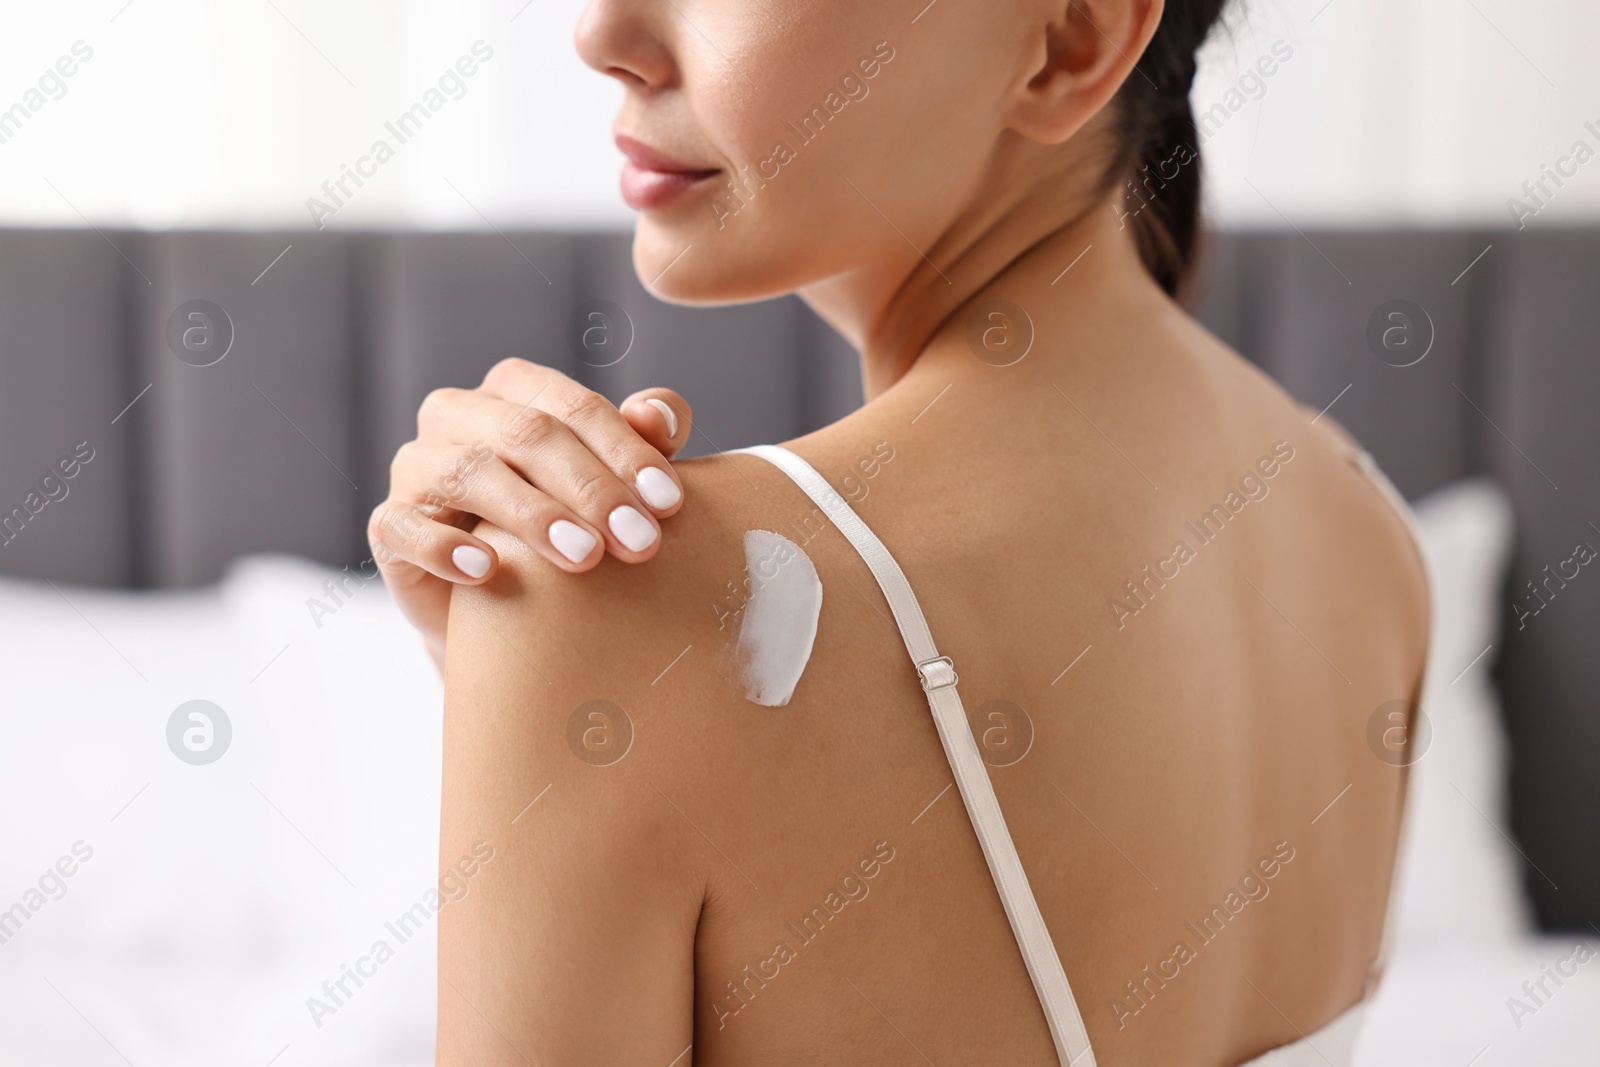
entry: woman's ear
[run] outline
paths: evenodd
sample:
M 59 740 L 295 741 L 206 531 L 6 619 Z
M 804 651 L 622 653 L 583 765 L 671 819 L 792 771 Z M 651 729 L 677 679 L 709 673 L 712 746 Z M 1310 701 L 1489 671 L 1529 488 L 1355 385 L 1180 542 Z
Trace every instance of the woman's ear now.
M 1027 69 L 1016 88 L 1009 126 L 1024 137 L 1046 144 L 1059 144 L 1074 134 L 1110 101 L 1127 77 L 1144 77 L 1135 66 L 1157 29 L 1164 10 L 1164 0 L 1047 0 L 1039 6 L 1041 16 L 1026 57 Z

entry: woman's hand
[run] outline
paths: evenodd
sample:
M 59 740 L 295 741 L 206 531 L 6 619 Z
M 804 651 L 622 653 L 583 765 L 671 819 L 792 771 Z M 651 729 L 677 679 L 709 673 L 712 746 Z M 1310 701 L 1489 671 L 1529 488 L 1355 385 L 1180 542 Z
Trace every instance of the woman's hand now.
M 617 409 L 596 393 L 554 370 L 518 358 L 497 363 L 477 389 L 440 389 L 428 394 L 418 413 L 418 437 L 400 448 L 392 464 L 389 497 L 372 512 L 367 535 L 385 582 L 407 618 L 422 632 L 433 659 L 442 668 L 451 585 L 486 582 L 498 567 L 494 549 L 465 530 L 480 517 L 512 533 L 559 568 L 574 573 L 589 570 L 608 552 L 624 562 L 637 563 L 653 557 L 660 543 L 659 519 L 675 513 L 682 504 L 682 488 L 668 460 L 688 441 L 692 417 L 688 405 L 671 389 L 648 389 L 632 395 Z

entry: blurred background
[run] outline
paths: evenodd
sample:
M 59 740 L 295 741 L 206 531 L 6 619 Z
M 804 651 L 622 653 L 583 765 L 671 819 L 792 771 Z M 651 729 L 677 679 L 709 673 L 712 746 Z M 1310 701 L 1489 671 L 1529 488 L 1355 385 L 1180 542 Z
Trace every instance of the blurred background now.
M 545 229 L 627 228 L 631 217 L 615 192 L 618 157 L 608 133 L 621 91 L 582 66 L 570 44 L 579 5 L 571 0 L 463 0 L 457 3 L 276 0 L 225 4 L 198 0 L 10 5 L 0 59 L 9 75 L 7 106 L 79 39 L 95 54 L 4 148 L 0 219 L 8 224 L 197 229 L 305 228 L 306 204 L 477 40 L 495 51 L 456 100 L 338 215 L 337 225 L 481 231 L 490 225 Z M 1580 138 L 1600 103 L 1600 77 L 1592 56 L 1599 14 L 1580 0 L 1306 0 L 1249 0 L 1235 7 L 1233 31 L 1214 38 L 1193 94 L 1197 112 L 1206 111 L 1237 86 L 1247 100 L 1208 138 L 1214 219 L 1224 227 L 1299 225 L 1504 225 L 1506 200 Z M 1541 226 L 1600 219 L 1600 185 L 1588 174 L 1555 197 Z M 1281 39 L 1294 53 L 1257 86 L 1239 81 Z
M 644 385 L 672 385 L 696 405 L 692 455 L 796 436 L 861 402 L 854 354 L 793 299 L 711 311 L 671 308 L 649 298 L 634 279 L 609 127 L 621 92 L 572 53 L 577 1 L 100 0 L 62 5 L 7 4 L 0 42 L 0 801 L 1 1064 L 418 1064 L 432 1062 L 433 928 L 403 942 L 387 927 L 436 883 L 439 699 L 437 675 L 376 582 L 362 579 L 365 518 L 429 388 L 475 384 L 496 360 L 516 355 L 559 367 L 617 399 Z M 1418 763 L 1397 953 L 1361 1054 L 1366 1065 L 1592 1063 L 1600 1046 L 1600 966 L 1564 970 L 1578 945 L 1600 946 L 1599 581 L 1588 564 L 1600 546 L 1600 364 L 1600 7 L 1577 0 L 1246 0 L 1208 47 L 1194 91 L 1212 231 L 1196 314 L 1303 402 L 1340 419 L 1418 505 L 1441 576 L 1444 690 Z M 382 939 L 395 953 L 329 1014 L 309 1003 Z M 624 355 L 584 348 L 571 324 L 600 306 Z M 200 754 L 180 741 L 196 707 L 211 731 Z M 1565 979 L 1530 995 L 1548 967 Z

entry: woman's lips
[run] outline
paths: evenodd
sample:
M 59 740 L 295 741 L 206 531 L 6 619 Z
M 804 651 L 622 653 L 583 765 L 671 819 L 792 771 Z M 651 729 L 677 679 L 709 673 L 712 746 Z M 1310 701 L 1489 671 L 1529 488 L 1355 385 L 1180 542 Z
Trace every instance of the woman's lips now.
M 617 146 L 627 158 L 621 173 L 620 188 L 624 200 L 633 210 L 644 211 L 661 208 L 685 198 L 722 172 L 718 169 L 699 169 L 687 166 L 632 138 L 619 134 L 616 138 Z
M 695 189 L 715 177 L 721 171 L 663 171 L 641 167 L 630 160 L 622 168 L 620 186 L 624 201 L 634 210 L 645 211 L 660 208 L 686 197 Z

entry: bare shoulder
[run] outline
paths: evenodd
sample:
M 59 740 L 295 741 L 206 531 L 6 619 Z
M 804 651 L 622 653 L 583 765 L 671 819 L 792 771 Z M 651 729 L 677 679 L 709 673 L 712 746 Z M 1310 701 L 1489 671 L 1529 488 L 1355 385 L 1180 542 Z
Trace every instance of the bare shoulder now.
M 503 529 L 481 522 L 474 532 L 494 547 L 502 563 L 494 579 L 478 587 L 457 587 L 452 598 L 445 692 L 499 692 L 518 701 L 526 713 L 552 718 L 551 729 L 563 728 L 562 720 L 590 702 L 608 702 L 623 711 L 641 735 L 668 695 L 684 693 L 683 682 L 709 670 L 705 653 L 719 629 L 715 605 L 743 573 L 742 535 L 770 505 L 778 489 L 769 478 L 751 477 L 763 463 L 747 456 L 717 456 L 678 465 L 689 505 L 665 525 L 661 551 L 642 565 L 624 565 L 609 556 L 588 573 L 573 576 L 552 566 Z M 481 707 L 450 704 L 463 715 L 481 714 Z
M 478 587 L 457 587 L 452 603 L 449 646 L 455 650 L 458 625 L 509 671 L 566 690 L 638 696 L 648 702 L 664 691 L 654 684 L 668 664 L 686 665 L 685 675 L 709 669 L 705 648 L 725 636 L 730 608 L 736 608 L 746 568 L 745 535 L 759 528 L 801 539 L 815 533 L 819 513 L 805 495 L 769 463 L 749 455 L 723 454 L 677 463 L 687 503 L 664 527 L 662 548 L 647 564 L 626 566 L 609 557 L 588 574 L 572 575 L 551 566 L 512 535 L 484 521 L 473 531 L 494 547 L 502 563 L 494 579 Z M 882 461 L 882 451 L 852 448 L 855 435 L 822 432 L 797 444 L 848 498 L 857 463 Z M 501 638 L 499 650 L 478 634 Z M 699 654 L 678 658 L 691 644 Z
M 447 761 L 453 739 L 462 754 L 480 748 L 484 759 L 515 760 L 524 804 L 545 784 L 603 791 L 619 825 L 660 842 L 670 836 L 657 833 L 677 818 L 662 796 L 677 798 L 677 790 L 712 790 L 733 784 L 703 775 L 706 745 L 740 700 L 728 680 L 729 637 L 736 634 L 746 575 L 746 532 L 757 529 L 783 529 L 784 516 L 802 517 L 799 491 L 768 464 L 748 455 L 721 455 L 678 464 L 688 504 L 664 525 L 662 549 L 647 563 L 629 566 L 609 557 L 589 573 L 573 575 L 554 567 L 505 531 L 483 522 L 474 532 L 492 545 L 502 561 L 494 579 L 478 587 L 457 587 L 452 598 L 445 675 Z
M 1317 569 L 1328 575 L 1332 587 L 1362 592 L 1389 607 L 1383 614 L 1402 655 L 1415 665 L 1424 662 L 1431 622 L 1426 574 L 1419 547 L 1399 509 L 1405 502 L 1384 492 L 1385 477 L 1360 440 L 1327 410 L 1300 403 L 1252 364 L 1229 349 L 1234 374 L 1254 384 L 1241 391 L 1247 413 L 1242 420 L 1282 436 L 1300 456 L 1298 472 L 1303 486 L 1293 536 L 1319 560 Z

